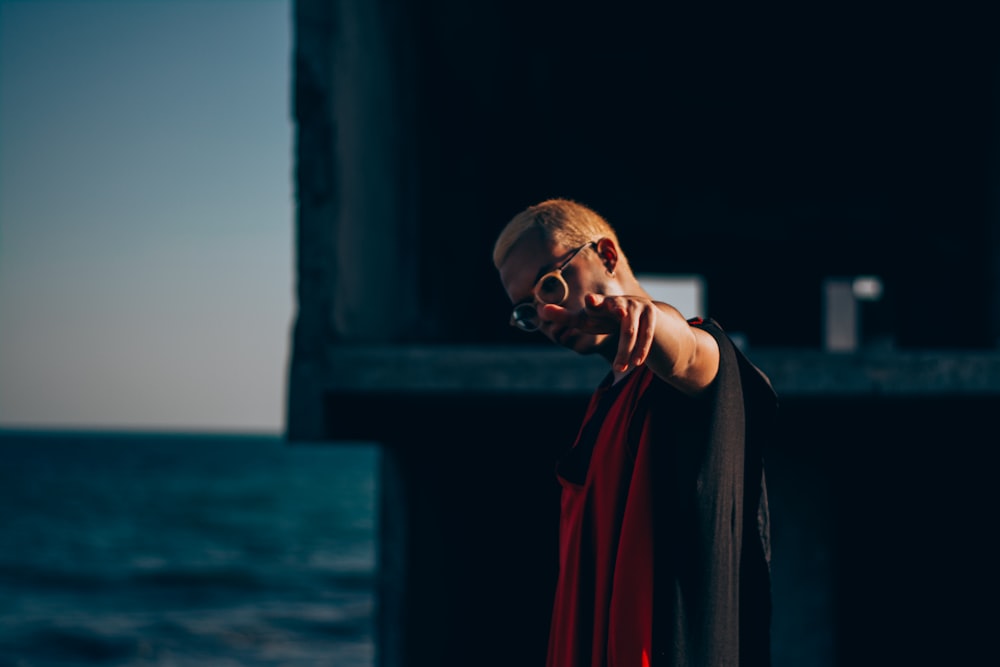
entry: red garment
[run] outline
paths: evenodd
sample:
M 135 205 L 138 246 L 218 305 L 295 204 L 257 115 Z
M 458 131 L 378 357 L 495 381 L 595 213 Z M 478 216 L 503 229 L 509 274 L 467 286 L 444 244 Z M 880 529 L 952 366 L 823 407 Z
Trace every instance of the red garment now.
M 593 394 L 575 445 L 559 462 L 556 470 L 562 487 L 559 560 L 560 566 L 551 623 L 547 667 L 713 667 L 769 664 L 770 583 L 766 495 L 760 442 L 776 403 L 767 379 L 741 355 L 714 322 L 691 322 L 713 334 L 721 344 L 720 372 L 706 396 L 687 398 L 642 366 L 614 385 L 610 373 Z

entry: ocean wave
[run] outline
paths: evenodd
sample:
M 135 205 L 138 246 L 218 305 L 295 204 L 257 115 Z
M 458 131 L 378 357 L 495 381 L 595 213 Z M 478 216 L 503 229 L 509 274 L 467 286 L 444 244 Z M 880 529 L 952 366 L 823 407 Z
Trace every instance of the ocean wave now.
M 375 554 L 375 456 L 363 448 L 292 449 L 276 439 L 205 438 L 45 435 L 17 439 L 0 433 L 0 447 L 9 462 L 0 472 L 0 616 L 0 667 L 279 667 L 369 667 L 374 664 Z

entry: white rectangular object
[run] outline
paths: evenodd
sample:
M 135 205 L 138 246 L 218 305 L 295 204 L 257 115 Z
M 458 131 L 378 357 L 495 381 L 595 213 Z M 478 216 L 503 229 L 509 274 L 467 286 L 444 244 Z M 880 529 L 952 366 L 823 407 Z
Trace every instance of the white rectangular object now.
M 647 274 L 636 274 L 637 279 L 654 300 L 668 303 L 677 309 L 687 319 L 698 317 L 707 318 L 706 305 L 706 292 L 705 281 L 702 276 L 694 274 Z

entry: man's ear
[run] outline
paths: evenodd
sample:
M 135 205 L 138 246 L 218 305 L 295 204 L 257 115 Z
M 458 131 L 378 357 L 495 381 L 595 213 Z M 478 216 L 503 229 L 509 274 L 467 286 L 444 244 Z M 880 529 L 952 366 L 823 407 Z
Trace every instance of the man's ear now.
M 614 241 L 610 238 L 604 237 L 597 241 L 596 246 L 596 250 L 609 275 L 613 275 L 618 262 L 618 250 Z

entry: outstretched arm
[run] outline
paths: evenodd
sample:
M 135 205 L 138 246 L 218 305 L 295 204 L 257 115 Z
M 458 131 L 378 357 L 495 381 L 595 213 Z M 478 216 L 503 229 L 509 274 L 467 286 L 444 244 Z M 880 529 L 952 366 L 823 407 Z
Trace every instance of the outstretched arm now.
M 696 396 L 710 385 L 719 370 L 719 348 L 715 338 L 708 333 L 689 324 L 679 311 L 668 304 L 654 301 L 645 296 L 587 294 L 582 312 L 573 313 L 557 306 L 545 306 L 545 316 L 588 333 L 599 334 L 611 334 L 611 341 L 617 343 L 616 348 L 608 350 L 606 354 L 614 372 L 621 373 L 633 367 L 646 363 L 653 372 L 684 393 Z

